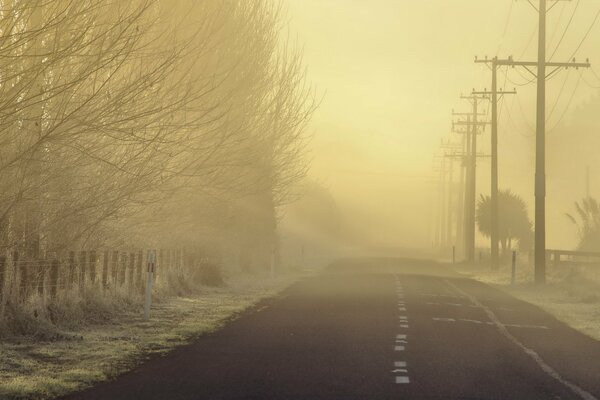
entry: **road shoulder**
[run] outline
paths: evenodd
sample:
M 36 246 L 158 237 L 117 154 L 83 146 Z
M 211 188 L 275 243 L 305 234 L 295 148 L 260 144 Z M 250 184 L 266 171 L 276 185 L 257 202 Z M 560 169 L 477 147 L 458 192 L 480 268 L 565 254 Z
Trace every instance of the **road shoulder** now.
M 262 300 L 274 296 L 302 277 L 301 275 L 288 275 L 272 279 L 263 277 L 245 278 L 233 281 L 225 288 L 206 288 L 196 295 L 169 299 L 154 307 L 150 321 L 144 321 L 141 312 L 122 315 L 106 324 L 87 327 L 81 330 L 66 333 L 63 337 L 55 341 L 39 342 L 32 339 L 22 338 L 0 342 L 0 398 L 15 399 L 43 399 L 57 397 L 89 386 L 126 372 L 148 358 L 168 352 L 179 346 L 184 345 L 200 335 L 214 331 Z

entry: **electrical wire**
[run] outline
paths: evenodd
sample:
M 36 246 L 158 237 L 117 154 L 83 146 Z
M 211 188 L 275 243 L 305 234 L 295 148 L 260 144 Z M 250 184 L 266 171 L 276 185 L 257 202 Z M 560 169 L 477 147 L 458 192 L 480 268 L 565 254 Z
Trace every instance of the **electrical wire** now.
M 522 59 L 525 54 L 531 45 L 535 36 L 535 35 L 538 30 L 539 22 L 532 30 L 526 45 L 519 56 L 519 59 Z
M 582 73 L 580 71 L 580 75 L 582 80 L 589 88 L 596 89 L 600 89 L 600 85 L 597 86 L 592 84 L 586 80 Z
M 506 108 L 506 112 L 507 118 L 514 131 L 515 131 L 521 136 L 528 138 L 530 138 L 534 136 L 533 132 L 529 134 L 525 133 L 518 127 L 511 111 L 512 110 L 514 110 L 515 97 L 517 97 L 518 96 L 514 96 L 510 106 Z
M 553 114 L 563 93 L 570 74 L 570 70 L 567 70 L 567 73 L 565 74 L 565 78 L 562 85 L 558 95 L 555 100 L 553 105 L 550 111 L 547 115 L 546 118 L 546 123 L 550 118 Z
M 496 52 L 496 56 L 498 56 L 504 42 L 505 37 L 508 30 L 509 25 L 512 14 L 513 8 L 513 2 L 510 2 L 510 4 L 508 14 L 505 23 L 501 41 Z
M 582 71 L 579 71 L 580 75 L 582 78 L 582 79 L 586 85 L 587 86 L 594 89 L 599 89 L 600 87 L 600 83 L 599 85 L 595 85 L 587 81 L 583 75 Z M 597 80 L 600 81 L 600 77 L 591 66 L 589 69 Z
M 570 58 L 570 59 L 574 59 L 573 58 L 579 50 L 585 41 L 588 37 L 590 33 L 597 21 L 600 15 L 600 8 L 595 15 L 595 16 L 584 36 L 575 50 L 572 54 Z
M 546 131 L 547 134 L 552 132 L 560 123 L 562 121 L 566 114 L 569 109 L 572 102 L 575 94 L 581 81 L 581 76 L 580 76 L 570 97 L 566 107 L 565 107 L 562 114 L 554 125 L 553 127 Z
M 518 104 L 519 105 L 519 109 L 523 118 L 523 120 L 525 124 L 530 131 L 535 131 L 535 129 L 527 120 L 526 114 L 524 111 L 523 106 L 520 100 L 520 98 L 519 96 L 515 96 Z
M 562 2 L 562 5 L 561 10 L 556 23 L 552 32 L 552 33 L 549 38 L 549 42 L 553 42 L 559 27 L 561 21 L 563 17 L 565 9 L 566 9 L 566 2 Z
M 574 8 L 570 18 L 559 40 L 554 49 L 554 50 L 550 56 L 549 61 L 553 58 L 560 46 L 565 37 L 568 30 L 573 20 L 578 8 L 580 4 L 580 0 L 577 0 L 577 2 Z
M 520 68 L 514 68 L 514 69 L 521 78 L 525 80 L 525 83 L 519 84 L 517 85 L 520 86 L 525 86 L 530 84 L 536 81 L 537 78 L 535 76 L 531 77 L 526 76 L 521 72 Z

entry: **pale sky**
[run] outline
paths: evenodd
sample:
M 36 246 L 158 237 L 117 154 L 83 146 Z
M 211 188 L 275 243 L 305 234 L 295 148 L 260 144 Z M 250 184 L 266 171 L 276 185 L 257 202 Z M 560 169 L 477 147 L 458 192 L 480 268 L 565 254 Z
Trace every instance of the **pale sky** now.
M 442 138 L 459 138 L 451 133 L 451 110 L 468 111 L 470 106 L 458 97 L 473 89 L 491 88 L 491 75 L 486 67 L 472 63 L 475 56 L 513 56 L 517 59 L 535 60 L 537 48 L 537 14 L 527 1 L 497 0 L 285 0 L 291 34 L 303 47 L 309 78 L 324 99 L 309 128 L 313 136 L 313 176 L 330 188 L 343 208 L 361 215 L 360 222 L 376 236 L 415 245 L 429 243 L 429 223 L 422 216 L 429 213 L 433 178 L 433 157 Z M 501 82 L 508 89 L 517 88 L 518 95 L 506 99 L 501 108 L 500 127 L 500 188 L 509 187 L 526 199 L 533 214 L 533 130 L 535 118 L 535 82 L 519 87 L 530 79 L 526 70 L 501 71 Z M 589 0 L 558 3 L 548 14 L 548 56 L 557 61 L 568 60 L 592 25 L 591 32 L 575 54 L 581 61 L 587 57 L 600 73 L 600 22 L 592 24 L 600 6 L 600 2 Z M 561 72 L 548 83 L 548 124 L 549 132 L 559 122 L 568 121 L 570 109 L 589 99 L 597 90 L 587 86 L 600 86 L 600 80 L 591 71 Z M 570 204 L 581 197 L 579 193 L 564 197 L 556 205 L 549 197 L 549 245 L 573 245 L 561 232 L 569 228 L 563 216 Z M 483 161 L 479 167 L 478 193 L 489 193 L 489 162 Z M 489 152 L 489 132 L 482 136 L 482 151 Z

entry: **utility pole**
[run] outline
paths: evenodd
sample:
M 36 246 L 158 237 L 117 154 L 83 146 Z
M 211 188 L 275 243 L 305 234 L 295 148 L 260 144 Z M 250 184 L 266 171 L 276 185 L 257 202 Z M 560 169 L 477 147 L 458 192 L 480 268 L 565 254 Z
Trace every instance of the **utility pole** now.
M 466 227 L 468 224 L 468 213 L 466 200 L 468 197 L 468 192 L 470 185 L 471 170 L 469 161 L 471 153 L 471 121 L 472 113 L 458 113 L 453 110 L 452 117 L 466 117 L 466 121 L 461 121 L 453 122 L 452 131 L 462 135 L 462 151 L 460 159 L 461 163 L 460 188 L 458 200 L 457 223 L 457 230 L 456 234 L 457 240 L 457 246 L 461 257 L 466 257 L 466 245 L 467 241 L 466 234 Z M 466 130 L 460 130 L 455 127 L 465 126 Z M 480 113 L 480 116 L 485 115 Z
M 540 0 L 538 9 L 539 17 L 538 48 L 537 75 L 537 96 L 536 119 L 536 154 L 535 187 L 535 248 L 534 253 L 535 283 L 540 284 L 545 283 L 546 267 L 546 256 L 545 252 L 546 246 L 545 203 L 545 119 L 545 94 L 546 72 L 546 0 Z
M 465 192 L 464 188 L 466 180 L 466 170 L 465 157 L 467 148 L 466 145 L 466 135 L 462 135 L 462 150 L 460 160 L 460 174 L 459 191 L 457 209 L 457 215 L 456 244 L 457 248 L 461 250 L 461 254 L 464 254 L 464 214 Z
M 440 201 L 442 193 L 442 175 L 443 171 L 441 162 L 437 155 L 434 158 L 434 172 L 439 173 L 438 177 L 437 186 L 436 201 L 433 202 L 434 208 L 434 221 L 433 244 L 433 248 L 440 248 L 442 239 L 441 236 L 441 212 L 442 206 Z
M 472 107 L 472 112 L 470 121 L 468 123 L 468 132 L 467 136 L 470 141 L 470 153 L 468 157 L 468 167 L 469 171 L 468 188 L 466 192 L 465 208 L 466 212 L 465 217 L 465 257 L 467 262 L 474 262 L 475 258 L 475 220 L 476 198 L 476 170 L 477 148 L 477 137 L 479 133 L 478 129 L 481 124 L 485 126 L 486 122 L 478 122 L 478 103 L 486 98 L 478 95 L 471 95 L 469 96 L 461 96 L 462 99 L 470 100 Z
M 441 189 L 440 202 L 441 203 L 440 208 L 440 249 L 443 250 L 447 242 L 446 233 L 446 158 L 442 157 L 441 177 L 441 181 L 440 185 Z
M 446 227 L 447 229 L 447 241 L 450 248 L 455 244 L 453 237 L 453 196 L 454 192 L 453 188 L 454 184 L 454 167 L 454 160 L 447 154 L 446 156 L 449 160 L 448 173 L 449 177 L 448 178 L 448 194 L 447 217 Z
M 538 51 L 538 61 L 514 61 L 511 56 L 508 60 L 497 60 L 497 65 L 519 66 L 524 68 L 537 79 L 536 133 L 535 200 L 535 282 L 541 284 L 545 283 L 546 259 L 546 248 L 545 197 L 546 192 L 545 185 L 545 104 L 545 87 L 547 79 L 562 68 L 590 68 L 589 60 L 583 63 L 579 63 L 574 59 L 570 62 L 546 62 L 546 20 L 547 12 L 559 2 L 556 0 L 548 9 L 546 0 L 539 0 L 539 5 L 536 9 L 533 3 L 529 2 L 539 14 Z M 550 73 L 546 73 L 547 67 L 554 68 Z M 537 68 L 537 74 L 529 68 Z
M 444 165 L 446 165 L 446 172 L 448 175 L 446 186 L 448 190 L 447 198 L 447 202 L 445 206 L 446 213 L 445 232 L 446 243 L 449 247 L 449 248 L 456 244 L 453 232 L 453 225 L 455 213 L 454 204 L 454 188 L 455 184 L 454 179 L 454 163 L 457 156 L 456 152 L 462 149 L 462 145 L 459 143 L 444 142 L 441 147 L 444 150 L 448 150 L 449 152 L 444 153 Z
M 499 266 L 499 254 L 498 201 L 498 113 L 497 109 L 499 98 L 498 96 L 502 96 L 506 94 L 516 94 L 515 90 L 511 91 L 497 90 L 497 80 L 498 58 L 496 57 L 490 60 L 486 59 L 482 60 L 475 59 L 475 63 L 487 63 L 491 64 L 492 76 L 492 87 L 491 92 L 486 91 L 473 91 L 472 95 L 490 96 L 492 113 L 491 120 L 491 214 L 490 238 L 491 250 L 491 270 L 497 270 Z

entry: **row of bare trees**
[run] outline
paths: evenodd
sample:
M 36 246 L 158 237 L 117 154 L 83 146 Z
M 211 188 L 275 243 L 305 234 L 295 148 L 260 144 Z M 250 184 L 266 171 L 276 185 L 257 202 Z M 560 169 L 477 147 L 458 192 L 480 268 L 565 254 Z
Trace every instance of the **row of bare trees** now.
M 85 247 L 183 246 L 205 247 L 246 268 L 265 263 L 276 247 L 277 208 L 291 197 L 290 188 L 305 174 L 305 125 L 315 106 L 313 91 L 307 86 L 299 48 L 285 38 L 280 6 L 271 0 L 125 0 L 1 0 L 0 13 L 0 244 L 5 251 L 17 251 L 31 259 L 59 257 L 72 250 Z

